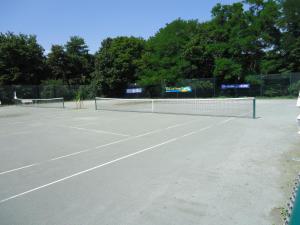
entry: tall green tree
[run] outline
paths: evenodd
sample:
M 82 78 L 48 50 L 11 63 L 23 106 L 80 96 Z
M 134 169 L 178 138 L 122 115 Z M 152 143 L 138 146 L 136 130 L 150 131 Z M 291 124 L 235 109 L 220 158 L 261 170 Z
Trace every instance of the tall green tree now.
M 53 45 L 51 48 L 51 52 L 48 54 L 46 62 L 47 62 L 48 69 L 50 70 L 50 74 L 48 78 L 46 79 L 55 80 L 62 80 L 64 84 L 68 84 L 70 77 L 70 72 L 68 69 L 68 64 L 69 64 L 68 60 L 67 55 L 63 46 L 59 45 Z
M 144 51 L 145 46 L 145 42 L 143 39 L 131 37 L 118 37 L 113 39 L 109 38 L 104 40 L 101 47 L 95 56 L 95 71 L 93 75 L 95 83 L 101 87 L 102 94 L 108 96 L 123 96 L 125 89 L 128 85 L 136 82 L 137 78 L 137 71 L 138 61 L 141 57 Z
M 183 53 L 186 45 L 193 37 L 197 33 L 198 27 L 198 22 L 195 20 L 186 21 L 181 19 L 177 19 L 163 28 L 159 30 L 156 34 L 147 41 L 146 53 L 143 55 L 142 59 L 139 64 L 139 83 L 146 85 L 160 84 L 161 82 L 168 83 L 174 83 L 176 80 L 184 78 L 187 73 L 187 70 L 189 66 L 188 62 L 184 59 Z
M 93 56 L 89 54 L 88 46 L 86 44 L 83 38 L 76 36 L 74 36 L 70 38 L 70 40 L 66 43 L 65 48 L 66 59 L 67 65 L 66 64 L 67 69 L 68 79 L 67 83 L 70 84 L 86 84 L 90 82 L 90 75 L 93 70 Z
M 31 35 L 27 35 L 21 34 L 17 35 L 10 33 L 0 33 L 0 85 L 23 84 L 31 85 L 38 84 L 45 78 L 45 58 L 43 54 L 44 50 L 41 46 L 37 43 L 36 36 Z
M 282 21 L 283 35 L 282 42 L 281 48 L 282 46 L 282 55 L 285 61 L 285 70 L 289 71 L 296 72 L 300 71 L 300 0 L 282 0 L 282 8 L 283 14 Z
M 281 65 L 279 58 L 276 54 L 278 52 L 281 35 L 278 20 L 280 16 L 278 3 L 274 0 L 245 0 L 247 1 L 226 5 L 217 4 L 212 10 L 212 20 L 201 25 L 198 34 L 190 41 L 185 50 L 185 58 L 191 65 L 193 77 L 207 77 L 218 76 L 219 80 L 227 82 L 236 82 L 243 81 L 248 74 L 259 74 L 263 68 L 267 71 L 276 71 Z

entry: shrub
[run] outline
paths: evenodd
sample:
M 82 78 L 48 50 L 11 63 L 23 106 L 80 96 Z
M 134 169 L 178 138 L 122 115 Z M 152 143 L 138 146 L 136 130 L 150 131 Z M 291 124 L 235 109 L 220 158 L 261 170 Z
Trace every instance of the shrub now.
M 42 83 L 40 95 L 41 98 L 49 98 L 64 97 L 65 99 L 69 99 L 73 94 L 72 92 L 67 86 L 63 85 L 63 81 L 61 80 L 49 80 L 42 82 Z
M 264 93 L 265 96 L 269 97 L 282 96 L 282 94 L 280 90 L 281 89 L 275 88 L 268 88 Z
M 298 94 L 300 90 L 300 80 L 297 82 L 292 84 L 288 89 L 289 94 L 292 96 L 298 96 Z

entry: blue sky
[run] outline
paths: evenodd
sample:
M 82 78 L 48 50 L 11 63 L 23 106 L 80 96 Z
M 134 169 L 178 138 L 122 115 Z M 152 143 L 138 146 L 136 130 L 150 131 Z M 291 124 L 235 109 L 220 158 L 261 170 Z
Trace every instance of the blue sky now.
M 166 24 L 177 18 L 188 19 L 197 19 L 200 21 L 206 21 L 210 19 L 210 12 L 213 6 L 218 3 L 226 4 L 230 4 L 238 0 L 151 0 L 88 0 L 0 0 L 0 32 L 5 32 L 10 31 L 17 33 L 33 34 L 37 35 L 38 42 L 43 46 L 46 52 L 50 50 L 52 44 L 65 44 L 71 35 L 78 35 L 84 38 L 92 53 L 99 49 L 102 40 L 108 37 L 113 37 L 125 35 L 147 38 L 154 35 L 158 30 Z

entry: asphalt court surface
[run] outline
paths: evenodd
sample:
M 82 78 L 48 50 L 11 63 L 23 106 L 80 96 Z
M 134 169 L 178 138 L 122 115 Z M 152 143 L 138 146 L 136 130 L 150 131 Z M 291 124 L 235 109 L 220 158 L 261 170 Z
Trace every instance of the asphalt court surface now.
M 280 173 L 277 162 L 281 154 L 298 142 L 296 121 L 297 111 L 295 100 L 258 100 L 257 105 L 258 119 L 242 118 L 197 116 L 103 111 L 94 111 L 92 102 L 85 103 L 86 108 L 81 110 L 67 109 L 32 108 L 11 106 L 0 108 L 0 224 L 71 224 L 103 224 L 107 225 L 148 224 L 270 224 L 270 211 L 284 200 L 280 188 Z

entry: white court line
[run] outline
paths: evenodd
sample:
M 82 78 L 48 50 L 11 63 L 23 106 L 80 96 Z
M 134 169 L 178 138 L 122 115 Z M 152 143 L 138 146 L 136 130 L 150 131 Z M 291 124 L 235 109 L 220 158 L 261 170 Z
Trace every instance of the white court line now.
M 37 163 L 35 164 L 33 164 L 21 167 L 6 171 L 2 172 L 0 172 L 0 176 L 1 175 L 8 173 L 9 173 L 20 170 L 31 167 L 38 165 Z
M 159 144 L 140 150 L 135 152 L 115 159 L 99 165 L 93 167 L 73 174 L 46 184 L 29 190 L 9 197 L 4 199 L 0 200 L 0 204 L 1 204 L 8 201 L 22 196 L 30 193 L 47 187 L 64 181 L 72 178 L 89 172 L 108 165 L 115 163 L 124 159 L 129 158 L 142 153 L 159 147 L 176 141 L 180 139 L 209 129 L 215 126 L 217 126 L 225 122 L 221 121 L 213 125 L 208 126 L 192 132 L 190 132 L 184 135 L 178 136 L 180 137 L 173 138 Z M 229 122 L 231 120 L 225 120 L 225 121 Z
M 95 129 L 91 129 L 79 127 L 71 126 L 59 126 L 62 127 L 74 129 L 86 131 L 90 132 L 99 133 L 109 134 L 113 135 L 126 137 L 130 136 L 130 135 L 119 133 L 118 133 L 107 131 Z
M 15 198 L 25 195 L 38 190 L 55 184 L 69 179 L 73 177 L 78 176 L 85 173 L 92 171 L 105 166 L 119 161 L 133 156 L 150 150 L 175 141 L 176 140 L 178 139 L 174 138 L 167 141 L 141 150 L 118 158 L 102 164 L 96 166 L 88 169 L 71 175 L 63 178 L 44 185 L 37 187 L 21 193 L 2 200 L 1 199 L 0 204 Z
M 219 123 L 221 124 L 225 124 L 235 119 L 236 118 L 230 118 L 221 122 Z
M 199 121 L 200 120 L 196 120 L 187 122 L 179 124 L 178 124 L 175 126 L 171 126 L 164 128 L 155 130 L 145 133 L 135 136 L 130 137 L 112 142 L 98 146 L 93 148 L 87 149 L 69 154 L 50 159 L 50 161 L 54 161 L 60 159 L 69 157 L 95 150 L 103 148 L 109 146 L 127 141 L 136 139 L 142 137 L 147 136 L 151 134 L 157 133 L 162 131 L 171 129 L 177 127 L 182 126 Z
M 123 139 L 116 141 L 112 142 L 102 145 L 98 146 L 93 148 L 87 149 L 80 151 L 69 154 L 54 158 L 53 158 L 48 161 L 54 161 L 65 158 L 73 156 L 84 153 L 98 149 L 106 147 L 112 145 L 123 142 L 129 140 L 134 139 L 132 138 L 125 138 L 127 139 Z
M 52 161 L 54 161 L 70 157 L 74 156 L 88 152 L 93 151 L 112 145 L 135 139 L 163 131 L 167 130 L 172 129 L 175 127 L 174 125 L 168 127 L 155 130 L 145 133 L 135 136 L 122 139 L 98 146 L 92 148 L 86 149 L 68 154 L 53 158 L 49 160 L 42 162 L 40 162 L 32 165 L 39 165 Z M 21 168 L 25 169 L 31 166 L 25 166 L 15 169 L 14 169 L 0 173 L 0 175 L 5 174 L 12 172 L 13 172 L 23 169 Z M 195 120 L 179 124 L 177 124 L 176 127 L 187 125 L 198 121 L 201 119 L 196 119 L 198 120 Z

